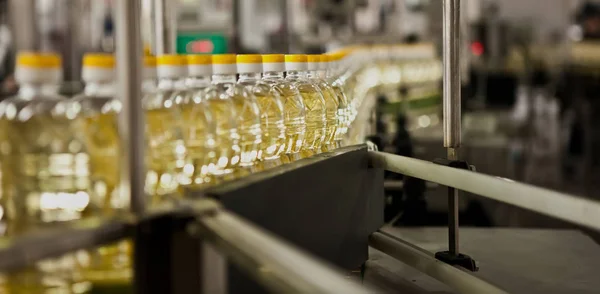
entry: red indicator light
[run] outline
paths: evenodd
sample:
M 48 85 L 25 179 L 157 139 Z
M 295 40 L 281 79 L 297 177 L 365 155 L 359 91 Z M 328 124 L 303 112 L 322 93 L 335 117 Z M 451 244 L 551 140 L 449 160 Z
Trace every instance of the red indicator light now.
M 484 54 L 485 50 L 483 44 L 480 42 L 473 42 L 471 45 L 471 49 L 472 53 L 476 56 L 480 56 Z
M 214 49 L 214 45 L 212 41 L 208 40 L 198 40 L 190 42 L 186 45 L 186 51 L 189 53 L 212 53 Z

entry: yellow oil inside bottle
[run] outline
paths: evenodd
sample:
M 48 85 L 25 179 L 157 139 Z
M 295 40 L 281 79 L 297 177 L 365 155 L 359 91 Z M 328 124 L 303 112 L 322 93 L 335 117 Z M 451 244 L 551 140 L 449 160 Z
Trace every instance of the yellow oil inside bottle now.
M 148 109 L 145 111 L 146 117 L 146 134 L 147 146 L 146 162 L 147 172 L 145 188 L 147 193 L 151 196 L 151 204 L 153 205 L 169 199 L 173 197 L 178 197 L 177 190 L 179 185 L 178 178 L 181 174 L 185 165 L 186 151 L 180 124 L 182 119 L 176 108 L 170 108 L 162 108 Z
M 72 103 L 79 103 L 78 108 L 82 108 L 80 129 L 76 131 L 83 136 L 90 160 L 90 177 L 92 185 L 92 199 L 96 199 L 97 205 L 101 210 L 103 216 L 108 217 L 123 213 L 129 206 L 129 201 L 119 191 L 121 152 L 118 128 L 118 116 L 121 106 L 118 100 L 107 97 L 84 96 L 74 98 Z M 83 250 L 76 253 L 81 280 L 91 283 L 93 287 L 100 285 L 126 284 L 132 279 L 131 264 L 131 246 L 130 241 L 122 241 L 114 245 L 106 246 L 91 250 Z
M 99 216 L 102 211 L 99 199 L 95 199 L 91 189 L 90 160 L 83 141 L 76 134 L 76 125 L 82 121 L 55 116 L 51 114 L 59 98 L 35 97 L 31 100 L 15 98 L 4 101 L 0 107 L 0 145 L 2 173 L 2 196 L 3 217 L 7 224 L 6 236 L 14 236 L 59 225 L 64 222 L 91 216 Z M 8 293 L 69 293 L 83 283 L 76 269 L 76 261 L 73 253 L 64 256 L 39 262 L 17 273 L 10 273 L 4 286 Z
M 337 148 L 338 146 L 335 141 L 335 137 L 339 124 L 338 112 L 339 106 L 338 97 L 329 84 L 319 79 L 311 79 L 320 90 L 324 100 L 325 104 L 326 120 L 326 124 L 325 135 L 323 139 L 322 146 L 322 151 L 329 151 Z
M 240 138 L 239 144 L 241 152 L 240 162 L 241 172 L 252 171 L 252 167 L 257 163 L 258 159 L 259 147 L 262 141 L 262 133 L 260 121 L 260 111 L 255 97 L 242 87 L 234 86 L 231 98 L 234 105 L 237 121 L 238 130 Z
M 273 94 L 268 86 L 264 84 L 267 89 L 254 91 L 255 96 L 260 110 L 260 118 L 262 134 L 262 141 L 260 144 L 258 158 L 261 162 L 262 168 L 271 168 L 282 164 L 281 156 L 285 149 L 286 137 L 284 119 L 284 112 L 281 98 L 277 93 Z
M 338 125 L 335 136 L 334 140 L 338 146 L 341 146 L 343 140 L 348 131 L 350 118 L 349 119 L 350 113 L 349 104 L 348 99 L 344 92 L 342 87 L 333 83 L 332 88 L 338 99 L 339 104 L 337 113 L 338 117 Z
M 326 105 L 322 95 L 318 89 L 313 85 L 307 82 L 297 82 L 297 86 L 303 99 L 304 104 L 306 108 L 306 131 L 305 140 L 302 151 L 303 157 L 308 157 L 321 152 L 321 147 L 325 137 L 327 128 L 326 113 Z
M 212 116 L 207 108 L 207 103 L 200 97 L 191 90 L 182 93 L 180 101 L 177 105 L 181 114 L 183 137 L 186 146 L 187 154 L 187 161 L 183 169 L 184 177 L 180 183 L 184 186 L 198 188 L 213 184 L 215 180 L 209 172 L 210 166 L 217 165 L 217 157 L 215 135 L 215 127 Z
M 283 119 L 285 127 L 284 145 L 285 147 L 282 156 L 282 162 L 285 163 L 291 162 L 302 158 L 300 153 L 304 144 L 306 132 L 306 109 L 301 95 L 297 88 L 290 82 L 280 79 L 264 79 L 263 81 L 272 87 L 279 95 L 283 104 Z
M 237 126 L 237 122 L 234 110 L 234 103 L 226 96 L 221 96 L 217 87 L 212 86 L 206 90 L 206 102 L 208 111 L 212 115 L 215 126 L 215 140 L 216 164 L 209 165 L 209 173 L 220 179 L 228 179 L 233 177 L 233 173 L 240 163 L 241 151 L 239 143 L 240 139 Z

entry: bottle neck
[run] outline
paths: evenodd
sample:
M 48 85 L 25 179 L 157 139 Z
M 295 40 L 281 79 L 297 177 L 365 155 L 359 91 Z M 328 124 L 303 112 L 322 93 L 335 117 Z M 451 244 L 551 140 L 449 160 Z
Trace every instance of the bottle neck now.
M 319 75 L 318 70 L 309 70 L 306 75 L 309 78 L 319 78 Z
M 32 100 L 35 96 L 44 95 L 54 95 L 58 94 L 59 90 L 59 85 L 50 83 L 35 83 L 37 84 L 29 83 L 22 83 L 19 88 L 18 94 L 20 98 L 28 100 Z
M 211 81 L 210 76 L 192 76 L 194 77 L 189 77 L 186 81 L 186 87 L 189 88 L 193 89 L 198 88 L 204 88 L 210 85 Z
M 92 96 L 114 96 L 115 94 L 115 89 L 114 84 L 111 80 L 111 82 L 93 82 L 87 83 L 84 89 L 84 93 L 87 95 Z
M 304 78 L 307 76 L 307 72 L 305 71 L 304 71 L 291 70 L 286 72 L 286 77 L 293 78 Z
M 236 75 L 234 74 L 214 74 L 212 77 L 212 84 L 229 83 L 235 83 L 236 81 Z
M 171 77 L 169 78 L 160 78 L 158 84 L 158 89 L 165 90 L 175 90 L 184 89 L 185 87 L 185 80 L 181 78 L 175 78 Z
M 239 76 L 239 81 L 256 81 L 260 80 L 262 76 L 261 73 L 240 73 Z
M 318 72 L 317 73 L 320 78 L 324 79 L 328 78 L 328 70 L 324 69 L 320 69 L 316 71 Z
M 282 79 L 284 78 L 284 74 L 283 72 L 269 71 L 263 73 L 263 78 L 268 79 Z

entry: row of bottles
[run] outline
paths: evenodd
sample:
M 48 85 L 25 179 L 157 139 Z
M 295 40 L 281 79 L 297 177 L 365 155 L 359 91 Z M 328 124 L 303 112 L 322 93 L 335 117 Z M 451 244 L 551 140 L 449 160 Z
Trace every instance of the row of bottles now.
M 348 133 L 360 107 L 362 93 L 356 90 L 366 87 L 367 81 L 360 75 L 372 60 L 371 51 L 356 47 L 322 55 L 282 54 L 252 55 L 175 55 L 145 56 L 141 99 L 145 115 L 146 177 L 145 190 L 151 205 L 182 197 L 186 189 L 200 189 L 336 149 L 348 143 Z M 83 59 L 82 80 L 87 84 L 82 94 L 69 98 L 59 95 L 58 90 L 62 77 L 60 57 L 53 54 L 19 53 L 15 75 L 20 87 L 18 95 L 0 102 L 0 227 L 4 236 L 17 236 L 24 233 L 58 226 L 72 220 L 119 215 L 128 211 L 129 197 L 120 191 L 120 166 L 122 146 L 119 137 L 118 116 L 121 110 L 115 87 L 115 58 L 109 54 L 86 54 Z M 19 273 L 7 274 L 0 286 L 3 293 L 85 293 L 104 284 L 127 283 L 131 278 L 131 246 L 128 240 L 117 244 L 75 253 L 37 263 Z

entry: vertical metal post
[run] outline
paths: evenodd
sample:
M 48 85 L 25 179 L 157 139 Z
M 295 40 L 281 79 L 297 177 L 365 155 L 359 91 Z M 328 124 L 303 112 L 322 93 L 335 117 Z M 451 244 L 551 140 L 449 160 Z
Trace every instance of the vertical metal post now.
M 447 149 L 447 156 L 448 160 L 458 160 L 458 150 L 461 144 L 461 99 L 460 56 L 460 0 L 443 0 L 443 119 L 444 145 Z M 449 222 L 449 250 L 451 254 L 458 255 L 459 251 L 459 239 L 458 232 L 459 222 L 458 191 L 453 188 L 448 188 Z
M 118 0 L 115 7 L 116 23 L 116 45 L 118 94 L 123 106 L 120 118 L 120 138 L 124 148 L 124 159 L 121 166 L 123 195 L 130 195 L 132 211 L 138 214 L 144 213 L 146 201 L 143 187 L 145 174 L 144 161 L 144 120 L 141 102 L 141 74 L 142 50 L 140 28 L 140 15 L 141 11 L 140 0 Z
M 8 5 L 8 10 L 9 12 L 7 16 L 9 21 L 14 44 L 17 50 L 36 51 L 40 49 L 39 33 L 37 11 L 37 2 L 34 0 L 9 0 Z
M 153 7 L 152 19 L 154 26 L 154 46 L 156 46 L 153 53 L 156 55 L 168 54 L 169 53 L 174 53 L 175 37 L 175 18 L 172 12 L 172 8 L 170 4 L 171 0 L 153 0 Z

